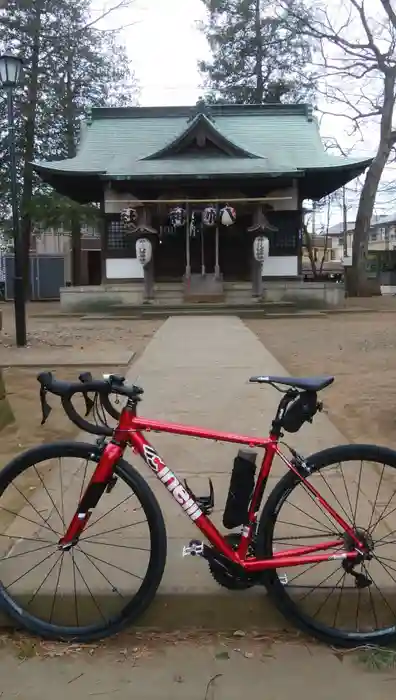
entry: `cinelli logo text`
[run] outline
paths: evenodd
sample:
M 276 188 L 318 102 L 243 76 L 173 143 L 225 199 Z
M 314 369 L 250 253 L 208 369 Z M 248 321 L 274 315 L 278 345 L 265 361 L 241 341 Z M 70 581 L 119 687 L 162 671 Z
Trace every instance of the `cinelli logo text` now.
M 162 459 L 150 445 L 144 445 L 143 448 L 145 461 L 154 472 L 161 482 L 164 483 L 168 490 L 193 521 L 197 520 L 202 514 L 202 512 L 199 507 L 186 489 L 182 486 L 177 478 L 169 468 L 165 464 Z

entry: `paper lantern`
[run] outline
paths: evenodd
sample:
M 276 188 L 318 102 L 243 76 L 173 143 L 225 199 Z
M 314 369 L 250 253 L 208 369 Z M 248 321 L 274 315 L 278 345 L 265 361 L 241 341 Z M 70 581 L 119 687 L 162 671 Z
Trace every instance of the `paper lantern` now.
M 138 219 L 138 215 L 136 209 L 132 208 L 126 208 L 120 211 L 120 216 L 121 222 L 124 227 L 128 229 L 133 230 L 136 226 Z
M 136 242 L 136 257 L 143 267 L 147 266 L 150 262 L 152 258 L 152 245 L 149 239 L 145 238 L 139 238 Z
M 208 227 L 212 227 L 216 225 L 217 221 L 217 213 L 215 207 L 214 207 L 210 205 L 205 208 L 203 212 L 202 221 L 203 225 Z
M 177 228 L 185 226 L 186 222 L 186 215 L 185 210 L 181 207 L 175 207 L 170 211 L 169 216 L 169 222 L 172 227 Z
M 253 252 L 255 260 L 262 263 L 269 257 L 269 241 L 267 237 L 263 236 L 258 236 L 254 239 L 253 246 Z
M 219 219 L 220 217 L 220 223 L 225 226 L 228 227 L 235 223 L 236 217 L 236 212 L 234 208 L 228 205 L 227 205 L 221 209 Z

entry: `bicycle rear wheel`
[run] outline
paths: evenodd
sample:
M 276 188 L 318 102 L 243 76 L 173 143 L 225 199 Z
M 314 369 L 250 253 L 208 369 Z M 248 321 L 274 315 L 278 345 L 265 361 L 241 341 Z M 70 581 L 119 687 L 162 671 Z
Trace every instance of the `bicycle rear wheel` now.
M 263 579 L 271 599 L 284 616 L 304 631 L 331 645 L 351 647 L 369 644 L 386 645 L 396 641 L 396 471 L 396 452 L 386 448 L 367 445 L 344 445 L 325 450 L 306 459 L 312 471 L 306 478 L 338 513 L 372 548 L 372 558 L 354 566 L 355 573 L 361 576 L 360 581 L 372 582 L 364 587 L 356 587 L 358 579 L 346 571 L 341 559 L 285 569 L 266 571 Z M 264 507 L 257 532 L 256 553 L 259 558 L 272 557 L 274 552 L 323 542 L 343 538 L 342 552 L 353 548 L 338 524 L 325 511 L 296 475 L 289 471 L 275 487 Z
M 19 456 L 0 472 L 0 608 L 21 626 L 33 633 L 49 639 L 86 642 L 106 637 L 116 633 L 139 617 L 153 600 L 164 571 L 166 556 L 166 532 L 162 514 L 154 494 L 139 473 L 123 459 L 117 463 L 114 480 L 97 505 L 79 541 L 68 551 L 59 550 L 58 543 L 68 525 L 101 454 L 101 449 L 97 445 L 61 442 L 32 449 Z

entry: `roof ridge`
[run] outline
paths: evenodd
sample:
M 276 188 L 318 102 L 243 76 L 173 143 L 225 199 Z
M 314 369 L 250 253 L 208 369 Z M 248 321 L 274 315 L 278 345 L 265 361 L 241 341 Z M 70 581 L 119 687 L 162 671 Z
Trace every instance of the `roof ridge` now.
M 156 106 L 108 107 L 95 107 L 90 110 L 90 121 L 96 121 L 104 119 L 161 118 L 173 118 L 177 117 L 189 119 L 195 107 L 191 106 Z M 303 117 L 308 121 L 312 120 L 313 107 L 309 104 L 292 104 L 270 103 L 268 104 L 256 104 L 252 105 L 238 104 L 210 105 L 211 113 L 213 117 L 220 116 L 237 116 L 241 114 L 245 115 L 249 114 L 257 116 L 261 114 L 286 116 L 287 115 L 299 116 Z

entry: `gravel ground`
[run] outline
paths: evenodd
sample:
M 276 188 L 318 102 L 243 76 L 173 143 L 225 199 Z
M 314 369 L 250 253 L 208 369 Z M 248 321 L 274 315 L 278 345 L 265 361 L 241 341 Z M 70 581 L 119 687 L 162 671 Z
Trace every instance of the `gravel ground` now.
M 298 376 L 328 374 L 335 375 L 336 382 L 320 395 L 332 420 L 349 440 L 360 442 L 383 443 L 396 449 L 396 314 L 382 311 L 380 306 L 376 312 L 339 314 L 321 318 L 290 318 L 283 320 L 253 320 L 246 323 L 290 373 Z

